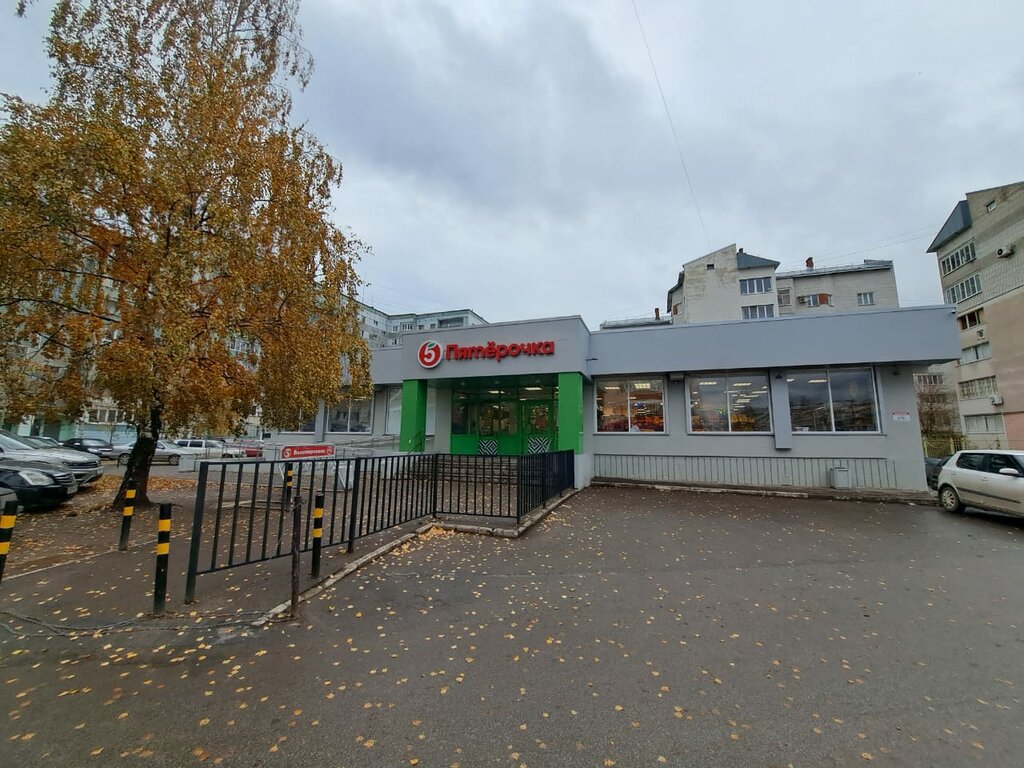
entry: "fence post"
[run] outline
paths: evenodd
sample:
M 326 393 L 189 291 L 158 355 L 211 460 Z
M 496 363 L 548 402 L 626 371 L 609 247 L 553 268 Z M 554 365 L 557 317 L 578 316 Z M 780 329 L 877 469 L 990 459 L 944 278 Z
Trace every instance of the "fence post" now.
M 172 508 L 170 503 L 162 503 L 159 508 L 158 529 L 158 538 L 156 548 L 156 565 L 154 595 L 154 613 L 159 614 L 164 611 L 166 603 L 167 582 Z
M 312 557 L 311 578 L 319 578 L 321 566 L 321 551 L 322 543 L 324 504 L 324 494 L 317 494 L 315 498 L 315 505 L 313 513 L 313 528 L 312 532 L 313 536 Z
M 516 523 L 518 528 L 521 522 L 522 510 L 523 465 L 523 456 L 513 457 L 512 462 L 515 466 L 516 514 Z
M 3 575 L 15 524 L 18 507 L 18 503 L 15 499 L 7 502 L 0 517 L 0 582 L 2 582 Z
M 200 466 L 196 499 L 193 518 L 185 595 L 185 604 L 194 602 L 197 572 L 198 568 L 207 479 L 209 466 L 206 462 L 201 462 Z
M 346 553 L 351 553 L 353 549 L 356 527 L 356 516 L 359 506 L 359 498 L 361 479 L 362 459 L 358 457 L 354 459 L 351 499 L 351 506 L 349 511 L 348 530 L 348 537 L 346 549 Z
M 301 494 L 297 493 L 294 497 L 292 508 L 291 572 L 291 594 L 290 617 L 294 619 L 298 617 L 300 576 L 299 572 L 300 564 L 300 547 L 302 517 L 301 512 Z
M 439 471 L 440 453 L 434 453 L 432 463 L 431 516 L 436 518 L 438 511 L 437 504 L 439 477 Z
M 121 551 L 127 551 L 131 525 L 134 509 L 134 501 L 136 494 L 135 484 L 134 480 L 130 480 L 126 489 L 125 494 L 122 517 L 120 536 L 118 549 Z

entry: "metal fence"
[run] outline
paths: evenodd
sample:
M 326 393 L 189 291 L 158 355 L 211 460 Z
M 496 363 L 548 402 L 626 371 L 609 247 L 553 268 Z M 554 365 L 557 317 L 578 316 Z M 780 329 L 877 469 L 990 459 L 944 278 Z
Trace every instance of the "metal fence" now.
M 344 545 L 350 552 L 356 540 L 426 516 L 451 515 L 503 518 L 518 525 L 524 516 L 574 485 L 574 457 L 571 451 L 523 456 L 458 456 L 422 454 L 282 461 L 257 459 L 205 461 L 200 464 L 187 573 L 186 602 L 194 600 L 197 575 L 291 555 L 293 543 L 292 508 L 296 499 L 301 505 L 302 522 L 298 534 L 298 551 L 313 550 L 314 530 L 322 528 L 320 547 Z

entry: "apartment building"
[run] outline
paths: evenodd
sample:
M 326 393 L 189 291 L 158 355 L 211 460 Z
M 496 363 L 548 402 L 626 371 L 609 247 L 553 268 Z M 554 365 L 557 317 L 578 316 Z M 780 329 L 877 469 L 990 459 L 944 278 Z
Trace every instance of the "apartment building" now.
M 487 324 L 486 320 L 470 309 L 463 309 L 424 313 L 405 313 L 393 315 L 358 301 L 359 311 L 359 321 L 362 335 L 372 349 L 401 346 L 403 334 L 414 331 L 455 329 Z
M 961 344 L 961 357 L 951 371 L 955 379 L 964 434 L 973 446 L 1024 449 L 1024 260 L 1018 252 L 1024 238 L 1024 181 L 1008 185 L 970 192 L 957 203 L 927 250 L 936 255 L 946 304 L 955 305 Z
M 778 272 L 779 262 L 747 253 L 733 244 L 684 264 L 676 283 L 668 292 L 667 310 L 673 323 L 714 322 L 732 320 L 757 320 L 790 315 L 812 315 L 865 310 L 897 308 L 899 301 L 892 261 L 865 260 L 862 264 L 816 268 L 813 259 L 806 259 L 804 270 Z

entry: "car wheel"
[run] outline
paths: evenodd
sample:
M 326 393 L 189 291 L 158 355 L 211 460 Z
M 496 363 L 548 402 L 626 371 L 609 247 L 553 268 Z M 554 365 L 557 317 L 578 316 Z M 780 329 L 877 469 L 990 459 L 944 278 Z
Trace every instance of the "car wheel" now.
M 964 507 L 955 489 L 948 485 L 942 487 L 939 493 L 939 499 L 940 503 L 945 510 L 952 513 L 958 513 L 963 511 Z
M 178 465 L 180 462 L 180 455 L 173 454 L 168 457 L 168 461 L 169 465 Z
M 122 454 L 117 457 L 117 466 L 123 466 L 127 465 L 129 456 L 126 454 Z

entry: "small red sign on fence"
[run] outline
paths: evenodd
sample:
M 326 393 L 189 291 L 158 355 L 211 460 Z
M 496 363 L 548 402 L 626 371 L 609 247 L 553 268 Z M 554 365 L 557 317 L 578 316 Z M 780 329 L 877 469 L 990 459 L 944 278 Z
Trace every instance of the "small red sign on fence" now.
M 335 446 L 332 444 L 322 444 L 318 445 L 302 445 L 286 446 L 282 448 L 281 455 L 281 459 L 299 459 L 322 458 L 329 458 L 335 456 Z

